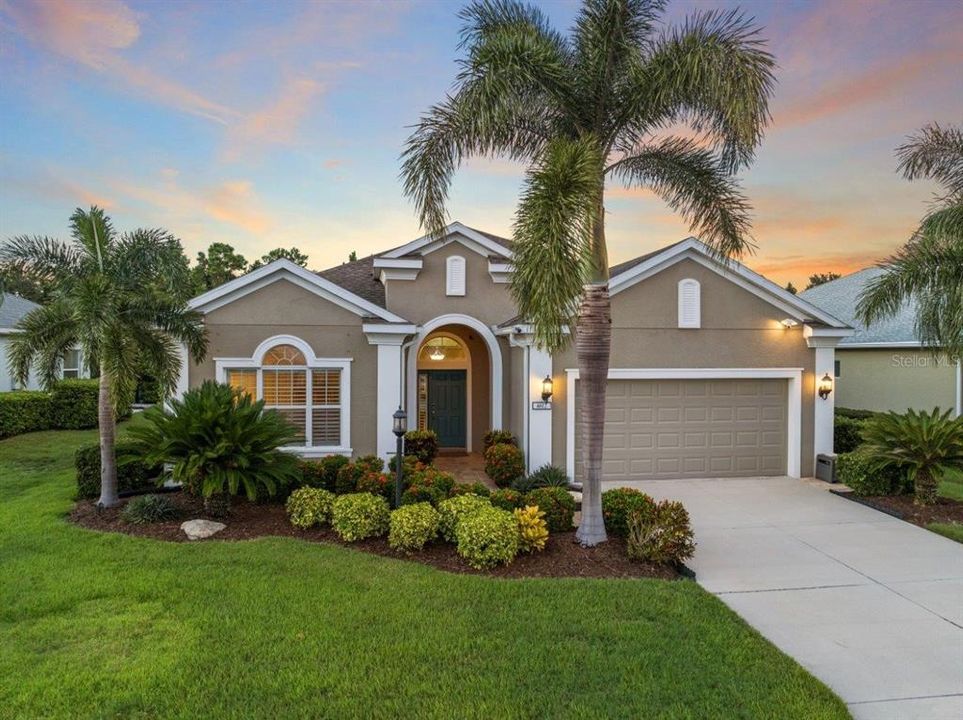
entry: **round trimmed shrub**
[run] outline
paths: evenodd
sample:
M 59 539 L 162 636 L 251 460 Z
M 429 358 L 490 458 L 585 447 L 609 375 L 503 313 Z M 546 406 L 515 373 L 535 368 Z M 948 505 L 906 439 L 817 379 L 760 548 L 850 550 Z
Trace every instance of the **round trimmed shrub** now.
M 388 499 L 392 498 L 394 493 L 394 480 L 384 473 L 369 471 L 363 474 L 358 480 L 356 486 L 357 492 L 365 492 L 384 497 Z
M 840 454 L 855 451 L 862 443 L 862 432 L 865 421 L 844 416 L 838 415 L 834 419 L 834 448 L 836 453 Z
M 837 480 L 851 488 L 855 494 L 862 496 L 883 496 L 904 494 L 913 490 L 912 483 L 908 480 L 906 472 L 894 466 L 883 466 L 875 456 L 863 449 L 858 449 L 853 452 L 838 454 L 836 468 Z
M 434 460 L 438 453 L 438 437 L 434 430 L 411 430 L 406 433 L 404 437 L 404 451 L 406 456 L 413 456 L 420 462 L 426 465 L 431 464 Z
M 518 525 L 520 550 L 524 552 L 544 551 L 549 535 L 548 527 L 544 519 L 544 513 L 536 506 L 527 506 L 523 508 L 516 508 L 513 513 Z
M 321 468 L 321 485 L 328 491 L 335 492 L 339 470 L 350 463 L 349 458 L 343 455 L 330 455 L 323 458 L 319 461 Z
M 603 492 L 601 497 L 603 517 L 606 531 L 621 537 L 626 537 L 628 533 L 628 518 L 631 513 L 637 510 L 649 510 L 655 504 L 651 497 L 639 490 L 630 488 L 617 488 Z
M 427 501 L 399 507 L 391 513 L 388 541 L 390 547 L 405 552 L 419 551 L 431 540 L 437 535 L 440 515 Z
M 364 471 L 364 470 L 354 463 L 349 462 L 340 466 L 336 473 L 336 478 L 334 488 L 334 492 L 339 495 L 354 493 L 357 491 L 357 485 Z
M 513 514 L 505 510 L 489 506 L 475 511 L 461 518 L 456 527 L 457 553 L 476 569 L 484 569 L 512 562 L 518 553 L 520 541 L 518 524 Z
M 454 497 L 460 495 L 476 495 L 488 498 L 492 492 L 485 484 L 478 482 L 474 483 L 459 483 L 454 485 L 448 493 L 449 497 Z
M 636 510 L 631 513 L 628 520 L 627 552 L 630 559 L 662 564 L 681 562 L 693 555 L 696 546 L 688 514 L 681 502 L 673 501 L 662 501 L 647 509 Z
M 426 485 L 412 484 L 402 493 L 402 505 L 408 505 L 420 503 L 429 503 L 433 506 L 437 506 L 440 502 L 446 498 L 439 488 Z
M 439 532 L 444 539 L 450 542 L 455 542 L 457 527 L 461 519 L 481 509 L 490 508 L 491 504 L 488 498 L 472 494 L 461 494 L 447 499 L 439 503 L 438 507 L 439 517 Z
M 304 529 L 330 522 L 332 509 L 335 498 L 334 494 L 322 488 L 304 486 L 292 492 L 287 501 L 285 507 L 288 518 L 293 526 Z
M 533 490 L 526 495 L 524 499 L 525 505 L 532 505 L 536 506 L 545 513 L 545 521 L 551 533 L 571 531 L 576 504 L 574 499 L 568 491 L 559 487 L 545 487 Z
M 508 487 L 516 480 L 524 475 L 524 456 L 521 450 L 513 444 L 497 444 L 490 447 L 485 453 L 485 473 L 500 487 Z
M 483 437 L 483 452 L 487 452 L 490 447 L 500 444 L 506 444 L 517 445 L 517 440 L 511 432 L 507 430 L 489 430 Z
M 511 511 L 522 506 L 523 502 L 523 494 L 515 489 L 508 488 L 504 488 L 495 491 L 490 494 L 489 499 L 492 505 L 499 508 Z
M 351 542 L 371 537 L 383 536 L 388 530 L 390 522 L 390 510 L 385 498 L 367 493 L 352 493 L 337 497 L 333 504 L 331 524 L 336 533 L 345 541 Z
M 136 497 L 129 501 L 122 510 L 121 516 L 124 521 L 131 524 L 146 524 L 176 520 L 180 514 L 177 508 L 170 498 L 165 495 L 151 494 Z

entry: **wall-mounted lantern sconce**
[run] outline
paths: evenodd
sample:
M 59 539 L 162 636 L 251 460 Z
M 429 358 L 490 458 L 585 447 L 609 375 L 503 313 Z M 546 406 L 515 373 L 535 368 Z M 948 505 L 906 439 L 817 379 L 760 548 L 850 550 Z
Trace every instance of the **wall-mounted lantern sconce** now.
M 833 388 L 833 379 L 827 372 L 819 382 L 818 387 L 818 394 L 821 399 L 826 400 L 832 392 Z
M 794 327 L 798 325 L 798 321 L 791 318 L 786 318 L 780 321 L 780 322 L 785 329 L 789 329 Z
M 552 396 L 553 392 L 553 381 L 551 377 L 547 375 L 542 382 L 542 391 L 541 395 L 544 402 L 548 402 Z

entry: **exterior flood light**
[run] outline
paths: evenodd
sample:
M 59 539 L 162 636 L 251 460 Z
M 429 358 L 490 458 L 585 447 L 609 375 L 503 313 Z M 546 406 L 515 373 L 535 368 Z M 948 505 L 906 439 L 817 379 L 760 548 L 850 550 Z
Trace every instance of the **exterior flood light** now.
M 827 372 L 819 382 L 818 389 L 818 394 L 821 399 L 826 400 L 833 390 L 833 379 Z
M 544 402 L 548 402 L 552 396 L 553 392 L 553 381 L 551 377 L 547 375 L 542 382 L 542 391 L 541 395 Z

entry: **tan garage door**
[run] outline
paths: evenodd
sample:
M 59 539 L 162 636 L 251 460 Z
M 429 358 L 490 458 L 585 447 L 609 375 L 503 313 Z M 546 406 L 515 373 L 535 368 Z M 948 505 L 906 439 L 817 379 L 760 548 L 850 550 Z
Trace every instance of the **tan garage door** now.
M 603 469 L 603 480 L 654 479 L 782 475 L 786 473 L 787 420 L 787 380 L 610 380 L 607 392 Z M 579 432 L 576 426 L 576 475 L 581 478 L 582 468 Z

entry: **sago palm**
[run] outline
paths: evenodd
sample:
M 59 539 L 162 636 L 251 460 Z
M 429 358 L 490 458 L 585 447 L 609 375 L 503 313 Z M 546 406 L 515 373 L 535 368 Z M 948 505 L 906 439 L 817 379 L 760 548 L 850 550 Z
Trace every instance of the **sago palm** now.
M 183 290 L 189 281 L 188 266 L 179 241 L 161 229 L 142 229 L 117 235 L 109 219 L 99 207 L 88 210 L 77 209 L 70 218 L 71 240 L 66 242 L 47 237 L 21 236 L 10 239 L 0 249 L 0 261 L 26 277 L 40 279 L 53 288 L 49 302 L 26 315 L 19 323 L 8 353 L 11 370 L 22 383 L 34 368 L 43 386 L 49 386 L 57 377 L 65 351 L 79 345 L 87 368 L 100 379 L 98 414 L 102 464 L 101 507 L 118 504 L 114 443 L 116 410 L 130 405 L 139 375 L 144 371 L 156 378 L 162 395 L 169 396 L 176 387 L 181 366 L 180 343 L 185 343 L 191 356 L 199 362 L 206 353 L 206 334 L 199 315 L 185 306 Z
M 144 412 L 144 423 L 131 427 L 129 431 L 135 453 L 149 464 L 170 464 L 173 479 L 204 498 L 205 506 L 210 514 L 219 515 L 226 513 L 231 496 L 244 492 L 252 502 L 261 486 L 270 494 L 294 481 L 300 475 L 297 457 L 278 448 L 297 439 L 297 431 L 277 411 L 264 411 L 264 401 L 257 401 L 229 386 L 207 381 L 200 387 L 189 391 L 180 399 L 170 400 L 170 409 L 156 406 Z
M 936 407 L 932 412 L 910 410 L 904 414 L 892 412 L 876 416 L 866 422 L 863 431 L 864 449 L 882 465 L 894 465 L 908 470 L 915 487 L 915 500 L 917 504 L 926 505 L 936 502 L 939 480 L 947 470 L 963 470 L 963 418 L 952 418 L 950 409 L 942 413 Z
M 963 130 L 957 127 L 934 124 L 926 127 L 897 150 L 899 172 L 908 180 L 932 179 L 942 186 L 944 193 L 937 197 L 910 240 L 891 257 L 878 264 L 885 271 L 868 284 L 859 302 L 858 309 L 861 321 L 868 325 L 882 318 L 896 314 L 907 301 L 915 299 L 917 306 L 916 331 L 923 344 L 958 360 L 963 354 Z
M 582 519 L 577 538 L 586 546 L 606 540 L 599 498 L 605 397 L 611 343 L 608 251 L 604 223 L 604 191 L 607 182 L 651 189 L 682 215 L 721 258 L 751 251 L 749 206 L 732 173 L 750 162 L 767 123 L 774 63 L 751 20 L 736 12 L 698 12 L 677 28 L 662 27 L 664 4 L 661 0 L 586 0 L 568 37 L 554 31 L 540 10 L 514 1 L 476 1 L 462 11 L 461 68 L 452 92 L 423 116 L 406 143 L 402 174 L 406 194 L 415 202 L 421 223 L 430 234 L 439 235 L 447 222 L 447 195 L 455 170 L 470 156 L 503 156 L 529 165 L 514 224 L 514 272 L 511 288 L 521 314 L 534 324 L 537 342 L 551 352 L 563 347 L 574 327 L 582 396 L 580 423 L 584 456 Z

